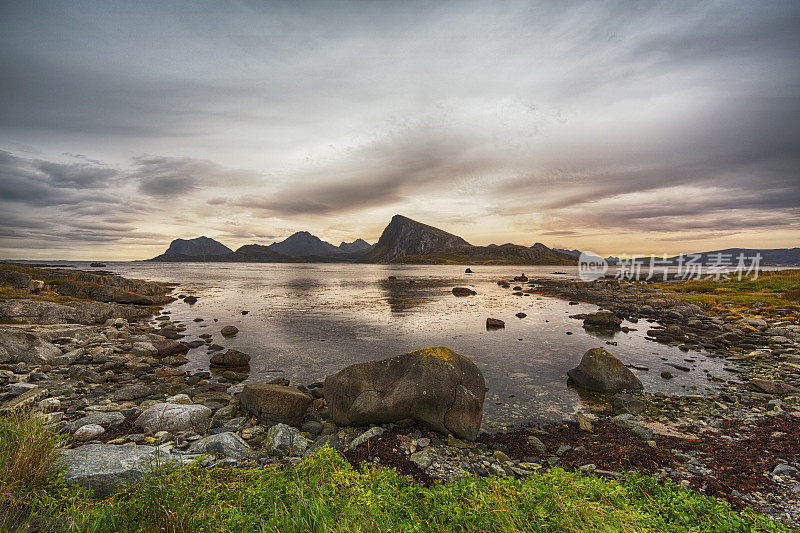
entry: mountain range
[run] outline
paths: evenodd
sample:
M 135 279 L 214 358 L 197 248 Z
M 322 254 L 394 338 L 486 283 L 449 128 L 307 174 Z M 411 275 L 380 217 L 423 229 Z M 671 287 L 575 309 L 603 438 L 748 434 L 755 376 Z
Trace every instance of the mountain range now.
M 252 244 L 243 246 L 234 251 L 215 240 L 204 236 L 193 239 L 175 239 L 164 253 L 150 260 L 166 262 L 258 262 L 277 263 L 300 262 L 353 262 L 364 263 L 459 264 L 576 265 L 581 250 L 552 249 L 539 242 L 529 247 L 509 243 L 500 245 L 475 246 L 458 236 L 401 215 L 394 215 L 374 246 L 361 239 L 336 246 L 305 231 L 296 232 L 285 240 L 267 245 Z M 749 258 L 761 253 L 761 265 L 800 265 L 800 248 L 776 249 L 755 249 L 732 248 L 699 253 L 702 263 L 713 263 L 717 254 L 722 254 L 735 264 L 740 253 Z M 616 262 L 618 258 L 608 257 L 610 263 Z
M 346 262 L 379 263 L 456 264 L 518 264 L 567 265 L 576 264 L 575 257 L 555 251 L 540 243 L 528 247 L 512 244 L 475 246 L 458 236 L 400 215 L 395 215 L 383 232 L 378 242 L 374 246 L 359 238 L 351 243 L 343 242 L 337 246 L 322 240 L 306 231 L 297 232 L 283 241 L 264 246 L 255 244 L 243 246 L 234 251 L 220 243 L 207 237 L 186 240 L 178 239 L 172 242 L 166 252 L 149 260 L 165 262 Z

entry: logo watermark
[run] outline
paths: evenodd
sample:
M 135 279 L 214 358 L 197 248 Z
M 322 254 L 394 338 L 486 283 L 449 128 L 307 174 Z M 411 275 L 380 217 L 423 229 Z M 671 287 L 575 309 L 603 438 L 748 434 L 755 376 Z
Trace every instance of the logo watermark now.
M 665 281 L 669 279 L 692 280 L 719 280 L 735 278 L 741 280 L 749 275 L 752 280 L 757 280 L 762 258 L 761 254 L 749 255 L 741 253 L 734 257 L 734 254 L 718 252 L 707 254 L 681 254 L 677 256 L 669 257 L 665 254 L 660 257 L 655 255 L 638 257 L 623 255 L 611 262 L 590 251 L 581 252 L 578 262 L 578 271 L 580 279 L 584 281 L 592 281 L 605 277 L 611 266 L 615 266 L 615 270 L 610 277 L 618 280 L 637 281 L 650 281 L 660 278 Z

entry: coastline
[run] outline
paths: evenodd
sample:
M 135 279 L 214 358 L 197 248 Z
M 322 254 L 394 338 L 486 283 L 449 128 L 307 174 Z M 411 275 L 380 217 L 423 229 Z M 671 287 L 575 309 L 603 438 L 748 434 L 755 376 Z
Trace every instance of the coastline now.
M 394 467 L 424 484 L 470 475 L 523 477 L 556 466 L 613 477 L 633 468 L 729 500 L 736 508 L 746 504 L 790 524 L 798 524 L 796 478 L 788 463 L 796 460 L 789 440 L 770 436 L 779 419 L 788 435 L 798 435 L 798 392 L 778 385 L 770 392 L 751 383 L 753 378 L 773 383 L 798 384 L 798 315 L 756 318 L 744 313 L 716 316 L 645 285 L 603 281 L 591 283 L 546 279 L 525 280 L 525 289 L 512 292 L 545 294 L 594 303 L 622 317 L 654 321 L 652 339 L 662 342 L 705 347 L 738 366 L 742 380 L 725 385 L 719 396 L 664 397 L 643 392 L 596 396 L 579 418 L 543 427 L 526 427 L 508 433 L 482 434 L 475 443 L 436 433 L 410 422 L 344 428 L 328 420 L 322 384 L 273 383 L 310 396 L 310 405 L 298 430 L 286 430 L 305 439 L 302 452 L 290 448 L 285 456 L 270 455 L 277 435 L 269 435 L 269 427 L 241 414 L 240 398 L 242 373 L 234 366 L 221 372 L 222 382 L 207 371 L 188 374 L 177 368 L 186 362 L 179 337 L 183 326 L 173 324 L 156 302 L 167 302 L 170 285 L 115 278 L 101 280 L 91 273 L 77 280 L 48 283 L 26 298 L 10 298 L 0 303 L 0 315 L 6 320 L 36 322 L 1 325 L 0 331 L 25 348 L 2 359 L 3 411 L 10 412 L 36 407 L 66 439 L 66 449 L 78 450 L 88 445 L 99 462 L 114 454 L 141 452 L 182 464 L 200 457 L 207 469 L 225 465 L 251 469 L 298 464 L 313 450 L 325 444 L 342 450 L 354 466 L 364 460 Z M 150 431 L 136 424 L 143 412 L 163 403 L 185 420 L 179 430 Z M 762 458 L 751 468 L 771 471 L 730 472 L 731 466 L 741 462 L 746 453 Z M 77 483 L 93 483 L 84 471 L 70 478 Z M 647 440 L 632 431 L 635 426 L 651 431 Z M 150 316 L 158 316 L 158 327 L 145 323 Z M 67 319 L 88 324 L 58 324 Z M 749 484 L 753 490 L 743 494 L 740 487 Z M 204 413 L 199 423 L 190 412 Z M 115 289 L 147 299 L 116 293 Z

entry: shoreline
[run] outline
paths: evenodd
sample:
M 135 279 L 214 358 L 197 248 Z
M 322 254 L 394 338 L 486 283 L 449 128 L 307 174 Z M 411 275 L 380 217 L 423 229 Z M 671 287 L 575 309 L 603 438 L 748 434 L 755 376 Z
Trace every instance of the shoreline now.
M 108 313 L 162 309 L 152 299 L 167 296 L 170 286 L 150 282 L 109 280 L 121 287 L 137 286 L 148 294 L 150 305 L 114 301 L 114 292 L 66 286 L 59 292 L 42 288 L 18 316 L 38 320 L 79 316 L 102 325 L 0 324 L 1 334 L 15 336 L 14 330 L 29 330 L 24 360 L 17 354 L 2 361 L 0 381 L 5 392 L 2 409 L 9 412 L 36 406 L 65 435 L 68 450 L 95 443 L 95 453 L 108 455 L 112 449 L 129 453 L 138 447 L 183 464 L 205 452 L 204 467 L 230 465 L 249 468 L 299 464 L 308 451 L 325 444 L 342 449 L 351 463 L 368 462 L 392 466 L 424 483 L 455 478 L 468 474 L 525 477 L 554 465 L 614 477 L 624 470 L 636 469 L 730 501 L 736 507 L 748 504 L 792 526 L 800 522 L 797 491 L 796 456 L 787 449 L 774 450 L 781 439 L 763 435 L 775 420 L 782 420 L 795 436 L 800 415 L 797 391 L 769 392 L 754 386 L 749 380 L 768 377 L 768 383 L 798 384 L 800 332 L 796 322 L 783 325 L 780 318 L 718 317 L 664 295 L 656 288 L 637 284 L 530 279 L 523 290 L 593 303 L 624 317 L 656 321 L 651 338 L 663 342 L 704 347 L 736 363 L 743 380 L 725 385 L 717 397 L 690 395 L 669 397 L 639 392 L 605 396 L 577 419 L 540 428 L 528 427 L 507 433 L 481 434 L 475 443 L 448 437 L 407 422 L 378 426 L 340 427 L 327 420 L 321 384 L 298 385 L 295 389 L 311 397 L 311 404 L 300 426 L 306 441 L 303 452 L 276 458 L 264 452 L 273 444 L 267 427 L 241 415 L 239 401 L 241 371 L 227 369 L 230 384 L 214 381 L 210 372 L 186 373 L 176 368 L 186 361 L 181 343 L 162 334 L 181 330 L 162 314 L 160 329 L 118 317 L 104 318 Z M 135 424 L 143 412 L 162 403 L 174 406 L 177 414 L 208 409 L 208 428 L 189 419 L 189 429 L 150 431 Z M 771 467 L 770 473 L 748 472 L 731 477 L 725 469 L 748 456 L 731 454 L 730 461 L 717 463 L 715 458 L 749 440 L 756 440 L 743 449 L 762 458 L 757 468 Z M 749 495 L 733 485 L 747 479 L 753 488 Z M 645 440 L 631 430 L 637 426 L 654 432 Z M 101 294 L 112 301 L 99 302 L 82 297 Z M 79 308 L 94 310 L 96 314 L 69 315 Z M 10 307 L 7 300 L 0 302 L 0 315 Z M 55 295 L 73 300 L 54 303 Z M 224 438 L 227 444 L 208 445 Z

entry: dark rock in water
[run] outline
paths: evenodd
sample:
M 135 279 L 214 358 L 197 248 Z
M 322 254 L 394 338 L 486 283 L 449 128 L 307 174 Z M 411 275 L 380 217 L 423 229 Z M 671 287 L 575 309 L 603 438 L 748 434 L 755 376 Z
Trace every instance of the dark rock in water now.
M 396 276 L 391 275 L 389 276 L 388 277 L 389 280 L 393 280 L 397 279 Z
M 672 373 L 668 371 L 662 371 L 660 374 L 661 378 L 665 379 L 666 380 L 673 379 L 674 377 Z
M 528 281 L 528 277 L 523 273 L 519 276 L 515 276 L 513 279 L 513 281 L 520 282 L 526 282 Z
M 619 329 L 622 319 L 616 316 L 613 312 L 604 310 L 593 313 L 586 314 L 583 325 L 586 328 L 611 329 Z
M 241 313 L 242 315 L 246 315 L 249 314 L 249 311 L 245 310 L 242 310 Z
M 474 272 L 469 268 L 466 268 L 465 270 L 465 274 L 466 273 L 470 274 Z
M 325 379 L 324 394 L 332 418 L 338 425 L 360 425 L 388 423 L 410 418 L 444 434 L 450 433 L 474 441 L 479 431 L 486 388 L 482 373 L 472 361 L 443 347 L 433 347 L 419 350 L 384 360 L 352 365 Z
M 489 329 L 493 329 L 504 328 L 505 326 L 505 322 L 501 320 L 493 318 L 487 318 L 486 321 L 486 328 Z
M 193 304 L 197 302 L 198 300 L 199 299 L 195 296 L 186 296 L 187 297 L 183 298 L 183 301 L 188 304 Z
M 213 365 L 229 367 L 245 367 L 249 365 L 251 358 L 248 354 L 232 349 L 230 349 L 223 353 L 218 352 L 212 356 L 210 363 Z
M 196 323 L 202 322 L 205 320 L 203 319 L 198 317 L 198 318 L 193 319 L 193 322 L 198 322 Z
M 452 293 L 456 296 L 464 296 L 475 295 L 478 293 L 477 292 L 473 290 L 466 287 L 456 287 L 452 289 Z
M 97 268 L 101 267 L 105 267 L 108 266 L 104 263 L 100 262 L 92 262 L 91 264 L 90 262 L 90 267 L 94 267 Z
M 312 400 L 310 396 L 296 389 L 280 385 L 262 384 L 250 384 L 245 386 L 240 396 L 240 406 L 243 411 L 257 417 L 261 423 L 283 423 L 294 426 L 298 426 L 302 423 L 303 417 Z
M 222 350 L 225 348 L 222 346 L 217 344 L 213 344 L 209 346 L 207 350 L 209 352 L 213 352 Z
M 568 304 L 571 305 L 579 305 L 580 303 L 581 302 L 573 301 L 569 301 Z
M 158 350 L 158 355 L 162 357 L 187 353 L 189 350 L 189 346 L 180 342 L 169 339 L 161 341 L 157 341 L 153 343 L 154 347 Z
M 522 289 L 522 287 L 520 286 L 517 286 L 513 287 L 513 290 L 516 291 L 521 291 Z
M 578 367 L 568 371 L 569 377 L 580 387 L 601 392 L 615 392 L 627 389 L 642 389 L 643 387 L 639 379 L 620 361 L 610 353 L 601 348 L 595 348 L 587 351 L 584 355 Z
M 750 388 L 757 391 L 775 395 L 794 394 L 800 392 L 800 389 L 790 384 L 780 381 L 771 381 L 757 378 L 751 380 L 748 384 Z
M 232 325 L 226 325 L 221 329 L 220 333 L 224 336 L 232 336 L 238 333 L 239 329 Z
M 667 365 L 672 367 L 678 370 L 680 370 L 684 372 L 688 372 L 692 369 L 689 367 L 687 367 L 683 365 L 672 363 L 667 363 Z
M 525 318 L 527 315 L 526 313 L 522 312 L 517 312 L 515 316 L 521 319 Z

